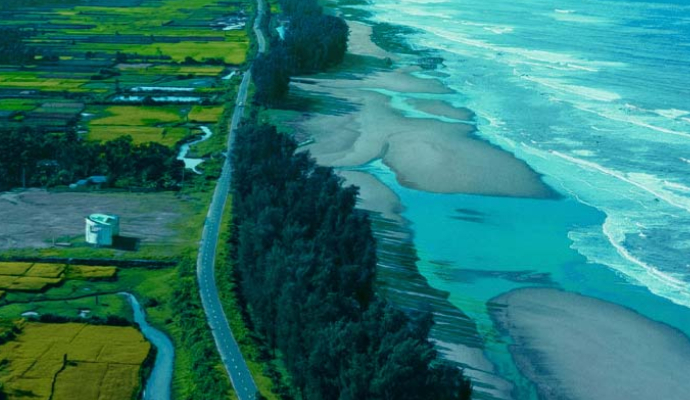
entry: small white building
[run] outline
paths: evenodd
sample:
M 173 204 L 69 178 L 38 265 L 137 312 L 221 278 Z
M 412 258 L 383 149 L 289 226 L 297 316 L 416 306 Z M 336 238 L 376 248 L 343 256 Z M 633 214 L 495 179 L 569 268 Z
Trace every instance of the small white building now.
M 119 217 L 114 215 L 98 214 L 92 214 L 85 218 L 86 223 L 85 230 L 85 234 L 86 242 L 92 244 L 99 246 L 112 246 L 113 242 L 113 237 L 119 235 Z

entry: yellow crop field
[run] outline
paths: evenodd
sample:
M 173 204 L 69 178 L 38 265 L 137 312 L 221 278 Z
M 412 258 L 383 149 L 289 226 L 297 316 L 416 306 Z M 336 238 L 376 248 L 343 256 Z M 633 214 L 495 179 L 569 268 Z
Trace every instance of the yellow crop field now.
M 100 395 L 99 400 L 117 400 L 123 398 L 118 394 L 122 387 L 129 387 L 136 388 L 139 382 L 139 366 L 120 364 L 109 364 L 105 375 L 100 386 Z M 56 395 L 55 399 L 59 399 Z
M 67 279 L 89 280 L 108 279 L 115 277 L 117 273 L 117 268 L 112 266 L 94 266 L 74 265 L 70 265 L 66 272 Z
M 188 119 L 195 122 L 214 123 L 218 122 L 223 112 L 224 108 L 223 106 L 194 106 L 188 115 Z
M 39 277 L 53 278 L 57 278 L 61 276 L 64 271 L 66 266 L 62 264 L 58 264 L 36 263 L 26 272 L 25 271 L 24 276 Z
M 36 323 L 25 323 L 16 339 L 0 346 L 0 359 L 5 359 L 7 363 L 0 378 L 9 399 L 27 398 L 65 400 L 70 399 L 91 400 L 129 400 L 135 396 L 139 388 L 139 377 L 141 366 L 151 351 L 151 345 L 147 342 L 139 331 L 132 327 L 98 326 L 79 323 L 52 324 Z
M 32 265 L 32 263 L 10 262 L 0 262 L 0 275 L 13 275 L 11 276 L 23 275 Z
M 40 291 L 44 290 L 48 286 L 56 285 L 62 282 L 62 278 L 48 278 L 40 277 L 24 276 L 16 277 L 6 289 L 12 291 Z
M 94 141 L 109 141 L 128 135 L 132 137 L 133 143 L 137 144 L 149 142 L 163 142 L 165 139 L 164 135 L 165 129 L 157 127 L 125 126 L 111 126 L 100 125 L 96 126 L 91 126 L 89 130 L 88 139 Z
M 172 123 L 181 121 L 181 116 L 179 112 L 175 107 L 137 106 L 110 106 L 103 109 L 104 116 L 91 121 L 90 125 L 110 125 L 133 126 L 151 126 L 163 123 Z
M 12 284 L 17 278 L 16 276 L 0 275 L 0 289 L 5 290 L 7 290 L 11 288 Z

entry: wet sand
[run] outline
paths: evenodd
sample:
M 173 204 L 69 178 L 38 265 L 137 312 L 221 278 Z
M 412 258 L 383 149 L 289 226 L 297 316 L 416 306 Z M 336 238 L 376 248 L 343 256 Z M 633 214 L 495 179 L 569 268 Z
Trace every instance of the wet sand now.
M 359 69 L 350 67 L 343 71 L 318 75 L 298 80 L 292 84 L 294 93 L 317 97 L 326 103 L 317 111 L 311 111 L 294 125 L 301 134 L 313 138 L 313 143 L 303 148 L 311 152 L 320 164 L 343 168 L 359 166 L 380 158 L 395 172 L 399 182 L 407 187 L 438 193 L 458 193 L 541 198 L 554 196 L 554 192 L 542 182 L 540 177 L 523 162 L 512 155 L 476 137 L 473 124 L 444 122 L 436 118 L 409 118 L 400 110 L 393 107 L 391 93 L 418 93 L 426 95 L 439 95 L 454 93 L 435 79 L 422 79 L 409 74 L 419 68 L 409 63 L 393 69 L 373 68 L 364 61 Z M 380 58 L 389 54 L 375 46 L 369 38 L 371 27 L 350 21 L 353 33 L 351 39 L 351 57 Z M 471 111 L 436 100 L 414 100 L 407 103 L 420 111 L 450 118 L 468 120 L 472 118 Z
M 438 100 L 416 99 L 411 99 L 406 102 L 418 110 L 430 114 L 462 121 L 472 121 L 474 118 L 474 114 L 471 110 L 464 108 L 457 108 L 444 101 Z
M 592 298 L 553 289 L 521 289 L 500 296 L 492 300 L 492 316 L 502 331 L 512 338 L 511 352 L 522 373 L 536 384 L 541 397 L 545 399 L 605 400 L 640 400 L 647 399 L 686 400 L 690 391 L 690 380 L 686 378 L 690 367 L 690 340 L 674 328 L 651 320 L 627 308 Z

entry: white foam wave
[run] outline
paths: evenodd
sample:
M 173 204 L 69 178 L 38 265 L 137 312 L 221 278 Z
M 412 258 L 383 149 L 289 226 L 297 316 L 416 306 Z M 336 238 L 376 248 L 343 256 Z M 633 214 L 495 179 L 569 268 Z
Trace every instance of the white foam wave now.
M 567 9 L 554 9 L 555 14 L 556 13 L 563 14 L 571 14 L 576 12 L 575 10 Z
M 679 196 L 677 194 L 663 190 L 664 188 L 654 187 L 653 184 L 657 179 L 647 174 L 626 174 L 605 167 L 593 162 L 576 158 L 557 151 L 550 151 L 551 154 L 589 170 L 594 170 L 636 187 L 648 193 L 670 205 L 676 208 L 690 212 L 690 198 Z
M 578 155 L 578 156 L 589 157 L 596 155 L 596 154 L 594 151 L 585 149 L 580 149 L 576 150 L 573 150 L 572 153 Z
M 676 182 L 666 181 L 664 181 L 664 185 L 671 189 L 676 190 L 681 192 L 690 193 L 690 187 L 684 185 Z
M 659 110 L 654 110 L 655 113 L 661 116 L 665 117 L 669 119 L 677 119 L 682 116 L 684 116 L 690 114 L 690 111 L 675 109 L 657 109 Z
M 616 93 L 598 89 L 582 86 L 567 84 L 559 80 L 551 78 L 538 78 L 526 75 L 522 75 L 521 78 L 561 92 L 577 95 L 579 97 L 583 97 L 602 102 L 611 102 L 622 99 L 620 95 Z
M 573 248 L 586 257 L 590 262 L 605 265 L 619 272 L 635 283 L 643 286 L 655 294 L 681 306 L 690 307 L 690 285 L 678 276 L 660 271 L 652 265 L 634 256 L 623 244 L 628 233 L 636 233 L 640 235 L 640 231 L 631 232 L 625 227 L 630 226 L 630 221 L 607 214 L 605 221 L 600 232 L 596 232 L 597 227 L 580 228 L 570 232 L 568 236 L 573 242 Z M 599 236 L 603 236 L 604 242 L 599 245 Z M 607 242 L 611 247 L 602 244 Z
M 446 29 L 435 27 L 425 26 L 421 24 L 416 24 L 415 26 L 432 34 L 449 41 L 471 47 L 487 50 L 491 52 L 480 54 L 480 56 L 495 58 L 498 53 L 509 64 L 521 64 L 534 65 L 534 63 L 542 67 L 565 70 L 578 70 L 592 72 L 596 72 L 603 68 L 612 68 L 625 67 L 624 63 L 608 61 L 599 61 L 585 60 L 573 55 L 540 50 L 511 47 L 498 45 L 479 39 L 473 38 L 463 34 Z M 444 49 L 451 52 L 458 53 L 456 46 L 446 46 Z M 433 47 L 439 47 L 439 44 L 432 44 Z
M 601 17 L 589 16 L 582 15 L 571 13 L 557 13 L 549 15 L 554 19 L 561 22 L 567 22 L 583 24 L 588 24 L 607 25 L 612 23 L 612 21 Z
M 627 107 L 623 110 L 617 112 L 610 110 L 603 111 L 599 109 L 595 109 L 585 104 L 573 104 L 579 110 L 595 114 L 607 119 L 614 121 L 627 123 L 652 130 L 658 132 L 685 138 L 690 138 L 690 133 L 678 130 L 668 128 L 652 124 L 643 120 L 641 116 L 630 115 L 628 111 L 631 107 Z
M 513 32 L 514 28 L 510 27 L 484 27 L 483 29 L 499 35 Z

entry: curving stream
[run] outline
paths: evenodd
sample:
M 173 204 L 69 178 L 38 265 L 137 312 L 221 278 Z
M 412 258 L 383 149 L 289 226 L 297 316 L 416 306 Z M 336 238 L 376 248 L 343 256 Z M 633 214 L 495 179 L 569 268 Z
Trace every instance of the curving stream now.
M 169 400 L 171 397 L 171 387 L 173 371 L 174 357 L 174 348 L 173 344 L 167 335 L 148 324 L 144 309 L 133 294 L 125 292 L 118 293 L 126 297 L 133 310 L 134 320 L 139 326 L 144 336 L 156 347 L 157 351 L 154 366 L 146 382 L 143 394 L 143 400 Z
M 184 144 L 180 147 L 180 151 L 177 158 L 185 163 L 185 168 L 190 169 L 195 173 L 200 174 L 200 172 L 195 168 L 205 160 L 198 158 L 192 158 L 186 157 L 192 146 L 207 140 L 213 135 L 213 131 L 209 128 L 205 126 L 201 126 L 200 129 L 205 133 L 202 137 L 197 140 Z

